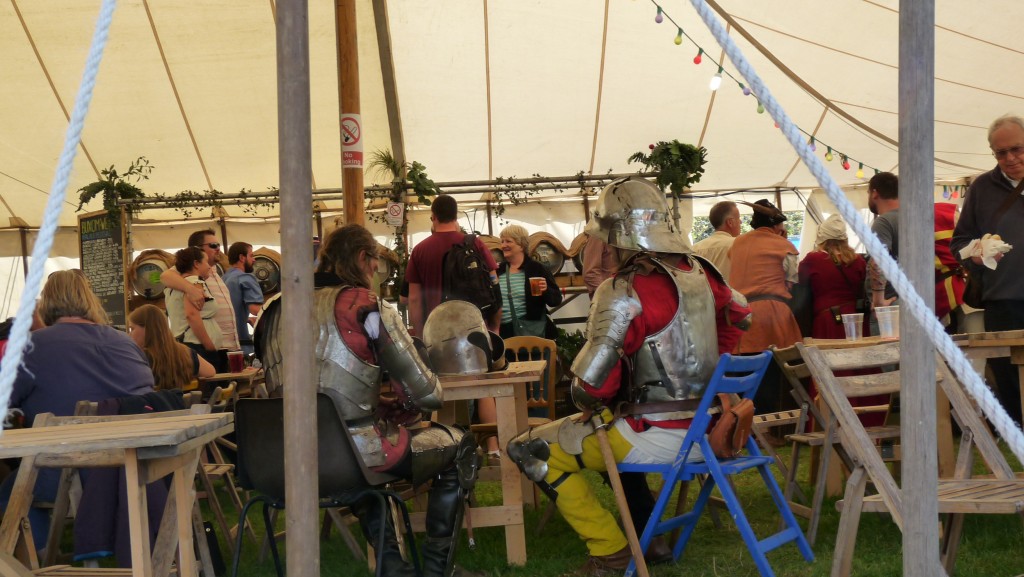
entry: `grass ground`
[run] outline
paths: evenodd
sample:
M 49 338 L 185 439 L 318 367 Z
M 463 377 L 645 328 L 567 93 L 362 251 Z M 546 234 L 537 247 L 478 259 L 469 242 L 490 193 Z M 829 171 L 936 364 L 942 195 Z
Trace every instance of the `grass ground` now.
M 585 546 L 557 513 L 540 534 L 535 530 L 547 500 L 542 495 L 540 507 L 526 510 L 528 563 L 521 567 L 510 567 L 505 562 L 504 532 L 499 528 L 475 529 L 476 548 L 470 551 L 463 535 L 458 556 L 459 566 L 494 576 L 559 576 L 583 563 L 587 556 Z M 1024 573 L 1024 533 L 1020 516 L 967 516 L 956 573 L 961 576 L 994 577 L 1013 577 Z M 752 560 L 728 514 L 721 514 L 723 526 L 717 529 L 705 514 L 678 563 L 654 567 L 650 573 L 655 577 L 742 577 L 759 575 Z M 901 534 L 887 515 L 867 514 L 862 517 L 852 574 L 860 577 L 891 577 L 902 573 Z M 833 499 L 828 502 L 823 512 L 813 563 L 805 562 L 794 545 L 787 545 L 768 554 L 771 565 L 778 576 L 807 577 L 829 575 L 839 515 Z M 750 472 L 737 478 L 737 488 L 745 510 L 757 534 L 762 537 L 774 532 L 778 518 L 757 473 Z M 371 574 L 363 563 L 356 561 L 335 531 L 329 539 L 321 542 L 321 574 L 360 577 Z M 275 576 L 272 559 L 258 560 L 258 547 L 246 539 L 239 574 L 248 577 Z M 500 503 L 500 487 L 495 483 L 479 483 L 477 500 L 485 504 Z M 596 474 L 591 479 L 604 505 L 614 511 L 614 497 Z M 259 512 L 254 510 L 249 517 L 258 523 Z M 222 551 L 228 556 L 228 550 L 221 535 Z M 1011 456 L 1011 464 L 1021 469 Z M 807 479 L 802 470 L 800 479 Z M 651 480 L 655 488 L 659 481 Z

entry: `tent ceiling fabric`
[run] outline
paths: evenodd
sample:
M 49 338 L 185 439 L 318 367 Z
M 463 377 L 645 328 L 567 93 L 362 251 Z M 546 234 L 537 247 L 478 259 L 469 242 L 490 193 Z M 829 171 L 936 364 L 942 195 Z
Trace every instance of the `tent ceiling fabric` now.
M 709 160 L 699 190 L 777 186 L 812 188 L 818 186 L 766 114 L 727 77 L 713 100 L 708 85 L 721 52 L 687 1 L 665 2 L 665 9 L 707 53 L 701 66 L 692 64 L 697 50 L 689 41 L 674 45 L 675 26 L 655 23 L 652 2 L 610 0 L 600 119 L 596 132 L 604 3 L 587 0 L 492 0 L 488 2 L 393 0 L 387 2 L 406 158 L 424 163 L 435 182 L 532 175 L 562 176 L 592 169 L 595 173 L 636 171 L 625 159 L 654 141 L 675 139 L 707 146 Z M 176 194 L 184 190 L 261 191 L 278 184 L 274 2 L 203 2 L 122 0 L 118 6 L 61 224 L 75 226 L 76 189 L 98 178 L 98 170 L 114 164 L 122 170 L 137 157 L 146 156 L 156 169 L 142 187 L 149 193 Z M 100 1 L 8 0 L 0 2 L 0 45 L 4 58 L 0 97 L 0 223 L 15 215 L 38 227 L 99 8 Z M 722 7 L 810 86 L 869 126 L 894 140 L 897 136 L 898 1 L 721 0 Z M 989 121 L 1002 114 L 1023 109 L 1024 79 L 1010 73 L 1024 58 L 1017 23 L 1024 7 L 1012 0 L 985 0 L 969 3 L 939 0 L 936 10 L 935 154 L 937 179 L 959 179 L 993 167 L 984 136 Z M 733 30 L 743 51 L 797 124 L 817 137 L 838 152 L 828 168 L 841 185 L 856 184 L 857 161 L 867 172 L 897 169 L 898 149 L 832 113 L 786 76 Z M 334 1 L 310 1 L 310 54 L 314 187 L 335 189 L 341 185 Z M 366 153 L 391 145 L 371 0 L 357 0 L 363 129 Z M 150 211 L 144 218 L 181 218 L 173 211 Z M 840 167 L 839 151 L 855 159 L 849 171 Z M 488 64 L 492 128 L 488 131 Z M 485 6 L 489 60 L 485 58 Z

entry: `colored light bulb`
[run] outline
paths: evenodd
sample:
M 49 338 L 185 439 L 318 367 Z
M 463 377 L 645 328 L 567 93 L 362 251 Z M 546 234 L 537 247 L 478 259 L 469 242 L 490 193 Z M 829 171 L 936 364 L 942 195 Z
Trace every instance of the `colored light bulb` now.
M 809 142 L 809 147 L 811 151 L 816 151 L 816 142 L 815 137 L 812 136 Z
M 721 85 L 723 68 L 719 65 L 718 72 L 711 78 L 710 82 L 709 87 L 711 91 L 717 91 Z
M 748 97 L 751 93 L 751 92 L 750 88 L 746 86 L 741 83 L 740 86 L 744 95 Z
M 833 156 L 831 147 L 828 147 L 828 148 L 827 152 L 825 156 L 825 160 L 830 162 L 832 161 L 834 157 Z
M 860 179 L 865 177 L 864 176 L 863 163 L 859 163 L 859 167 L 857 173 L 856 172 L 856 177 Z
M 697 55 L 693 58 L 693 63 L 697 65 L 701 64 L 702 60 L 703 49 L 701 48 L 700 48 Z
M 842 166 L 845 170 L 849 170 L 850 166 L 850 164 L 846 156 L 842 154 L 841 159 L 842 157 Z
M 764 110 L 764 108 L 763 104 L 758 101 L 757 112 L 759 114 L 763 114 Z
M 655 22 L 660 24 L 664 20 L 662 8 L 659 5 L 657 8 L 657 13 L 655 18 Z
M 682 43 L 683 38 L 682 33 L 682 29 L 680 28 L 679 27 L 677 35 L 674 40 L 675 45 L 681 45 Z

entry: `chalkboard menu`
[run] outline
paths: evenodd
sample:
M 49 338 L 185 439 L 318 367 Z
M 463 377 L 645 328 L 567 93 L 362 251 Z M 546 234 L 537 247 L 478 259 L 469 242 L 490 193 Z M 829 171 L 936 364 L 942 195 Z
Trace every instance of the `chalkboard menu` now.
M 122 220 L 111 218 L 106 211 L 102 211 L 79 216 L 80 258 L 81 268 L 90 282 L 113 326 L 121 330 L 126 330 L 126 282 L 124 270 L 124 229 Z

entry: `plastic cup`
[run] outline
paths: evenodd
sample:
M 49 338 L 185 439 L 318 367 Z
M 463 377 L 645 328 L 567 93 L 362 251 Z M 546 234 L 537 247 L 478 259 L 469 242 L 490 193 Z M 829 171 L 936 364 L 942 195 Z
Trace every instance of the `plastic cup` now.
M 243 372 L 244 366 L 244 354 L 240 351 L 229 351 L 227 354 L 228 363 L 230 372 L 235 373 Z
M 540 296 L 544 293 L 541 287 L 541 283 L 545 280 L 543 277 L 529 277 L 530 288 L 532 296 Z
M 879 333 L 881 337 L 890 338 L 899 338 L 899 306 L 887 306 L 885 307 L 878 307 L 874 310 L 879 329 Z
M 852 314 L 843 314 L 842 318 L 846 339 L 852 341 L 861 339 L 863 335 L 863 313 L 856 313 Z

